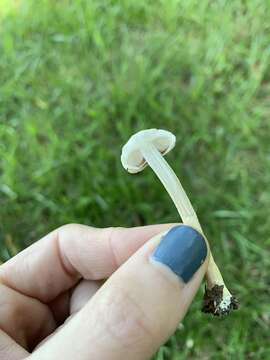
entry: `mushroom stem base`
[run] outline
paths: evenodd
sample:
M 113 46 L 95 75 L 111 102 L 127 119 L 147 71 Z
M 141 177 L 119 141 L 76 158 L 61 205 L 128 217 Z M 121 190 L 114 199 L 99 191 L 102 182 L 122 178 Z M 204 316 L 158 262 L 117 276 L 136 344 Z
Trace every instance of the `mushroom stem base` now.
M 236 298 L 230 294 L 229 295 L 225 295 L 223 291 L 224 287 L 223 285 L 215 285 L 210 289 L 206 287 L 205 288 L 205 292 L 203 302 L 202 312 L 206 313 L 210 313 L 216 316 L 228 315 L 232 310 L 234 310 L 238 309 L 239 305 L 239 304 Z

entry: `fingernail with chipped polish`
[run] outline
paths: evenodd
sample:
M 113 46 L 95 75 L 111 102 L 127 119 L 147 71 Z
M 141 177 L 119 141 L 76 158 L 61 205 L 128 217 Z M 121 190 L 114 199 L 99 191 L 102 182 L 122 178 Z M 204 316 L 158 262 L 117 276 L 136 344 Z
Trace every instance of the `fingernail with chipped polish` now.
M 167 266 L 186 283 L 190 280 L 206 259 L 207 255 L 207 246 L 204 237 L 197 231 L 189 226 L 181 225 L 172 228 L 164 236 L 152 256 L 151 259 Z

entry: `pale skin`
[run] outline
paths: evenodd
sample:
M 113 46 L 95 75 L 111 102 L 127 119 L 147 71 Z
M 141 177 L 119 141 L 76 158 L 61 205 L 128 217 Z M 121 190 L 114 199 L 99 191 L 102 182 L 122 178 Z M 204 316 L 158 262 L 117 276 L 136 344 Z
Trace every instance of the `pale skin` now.
M 181 282 L 175 274 L 165 267 L 151 262 L 149 257 L 159 243 L 161 236 L 174 225 L 169 224 L 132 228 L 111 228 L 99 229 L 81 225 L 71 224 L 62 227 L 52 232 L 4 264 L 0 266 L 0 359 L 11 360 L 25 359 L 38 360 L 75 360 L 88 360 L 92 359 L 105 360 L 117 360 L 127 358 L 131 360 L 148 360 L 175 330 L 184 317 L 204 277 L 208 263 L 208 257 L 187 285 Z

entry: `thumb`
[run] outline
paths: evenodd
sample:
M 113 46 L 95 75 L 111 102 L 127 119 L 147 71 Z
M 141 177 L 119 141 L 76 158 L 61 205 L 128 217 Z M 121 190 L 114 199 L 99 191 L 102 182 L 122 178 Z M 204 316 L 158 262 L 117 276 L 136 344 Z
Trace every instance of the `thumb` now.
M 39 348 L 33 357 L 39 359 L 59 359 L 60 354 L 64 359 L 73 359 L 86 360 L 90 359 L 109 360 L 128 359 L 132 360 L 149 359 L 164 342 L 169 338 L 185 315 L 199 287 L 207 268 L 208 258 L 207 244 L 203 236 L 196 230 L 188 226 L 182 225 L 171 228 L 166 234 L 160 234 L 149 241 L 124 264 L 118 269 L 79 313 L 60 331 L 43 346 Z

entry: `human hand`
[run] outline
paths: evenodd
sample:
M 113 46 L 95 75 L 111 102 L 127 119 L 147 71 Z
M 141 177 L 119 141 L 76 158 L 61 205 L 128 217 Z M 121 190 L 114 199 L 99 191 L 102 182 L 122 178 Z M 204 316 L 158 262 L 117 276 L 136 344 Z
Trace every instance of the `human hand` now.
M 200 285 L 207 267 L 208 259 L 206 242 L 198 232 L 187 226 L 165 225 L 154 225 L 129 229 L 121 228 L 111 228 L 99 229 L 73 224 L 64 226 L 49 234 L 4 264 L 0 266 L 0 358 L 4 360 L 15 360 L 27 358 L 33 360 L 75 359 L 122 360 L 147 360 L 169 338 L 185 315 Z

